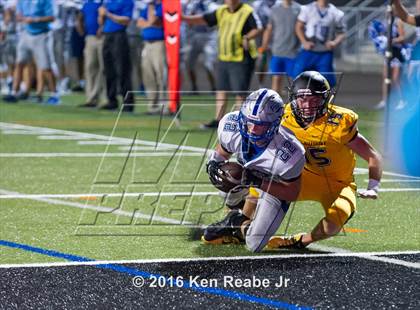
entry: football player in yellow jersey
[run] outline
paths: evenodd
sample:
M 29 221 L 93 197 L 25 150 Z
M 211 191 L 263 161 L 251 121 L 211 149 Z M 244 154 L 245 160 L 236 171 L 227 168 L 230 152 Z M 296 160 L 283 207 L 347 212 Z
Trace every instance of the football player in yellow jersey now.
M 359 191 L 359 197 L 367 199 L 377 199 L 379 186 L 382 173 L 382 157 L 358 131 L 357 125 L 358 115 L 353 111 L 332 104 L 333 96 L 330 86 L 326 78 L 316 71 L 307 71 L 302 73 L 294 80 L 290 89 L 290 103 L 285 110 L 281 125 L 292 131 L 305 148 L 306 163 L 301 178 L 301 188 L 297 201 L 315 201 L 320 202 L 326 214 L 310 233 L 300 234 L 287 237 L 272 237 L 266 246 L 270 248 L 304 248 L 310 243 L 328 238 L 337 234 L 352 216 L 356 209 L 356 186 L 353 175 L 356 159 L 356 154 L 368 162 L 369 172 L 369 181 L 367 189 Z M 251 186 L 242 213 L 252 220 L 255 211 L 259 192 Z M 216 239 L 212 244 L 219 244 Z M 244 204 L 238 203 L 238 207 Z
M 307 71 L 302 73 L 294 80 L 290 89 L 290 103 L 286 109 L 281 124 L 292 131 L 303 145 L 306 152 L 306 162 L 302 176 L 302 187 L 297 201 L 319 201 L 326 214 L 310 233 L 300 234 L 288 237 L 273 237 L 268 244 L 268 248 L 302 248 L 313 242 L 325 239 L 337 234 L 352 216 L 356 209 L 356 186 L 353 175 L 356 159 L 354 155 L 358 155 L 368 162 L 369 170 L 369 181 L 367 189 L 358 192 L 360 198 L 377 199 L 379 186 L 382 173 L 382 158 L 366 138 L 359 133 L 357 126 L 358 114 L 348 109 L 333 105 L 331 89 L 326 78 L 316 71 Z M 252 200 L 245 205 L 245 210 L 252 210 Z M 257 196 L 255 191 L 250 189 L 251 196 Z

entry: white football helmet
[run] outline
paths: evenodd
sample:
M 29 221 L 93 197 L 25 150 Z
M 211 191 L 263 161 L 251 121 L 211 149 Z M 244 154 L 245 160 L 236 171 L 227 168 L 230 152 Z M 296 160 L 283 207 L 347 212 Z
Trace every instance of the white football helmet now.
M 275 91 L 270 89 L 263 88 L 251 93 L 244 102 L 240 110 L 239 117 L 239 126 L 241 135 L 252 143 L 258 142 L 264 144 L 268 144 L 278 130 L 284 110 L 284 104 L 279 94 Z

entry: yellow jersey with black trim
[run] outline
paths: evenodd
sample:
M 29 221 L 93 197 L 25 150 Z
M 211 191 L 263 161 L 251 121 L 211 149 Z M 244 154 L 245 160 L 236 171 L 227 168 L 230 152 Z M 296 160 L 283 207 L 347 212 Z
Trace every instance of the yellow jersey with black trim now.
M 229 62 L 240 62 L 244 60 L 244 49 L 242 46 L 243 35 L 242 37 L 242 30 L 250 14 L 253 14 L 253 8 L 244 2 L 237 11 L 231 12 L 226 4 L 221 6 L 216 10 L 216 14 L 218 29 L 218 48 L 219 60 Z M 252 58 L 257 58 L 257 52 L 255 40 L 249 40 L 249 52 Z
M 351 110 L 330 104 L 328 111 L 323 117 L 319 118 L 306 128 L 303 128 L 297 123 L 292 111 L 290 103 L 285 107 L 285 112 L 281 124 L 292 131 L 305 148 L 305 154 L 306 160 L 305 169 L 315 174 L 326 177 L 345 182 L 352 182 L 354 179 L 353 174 L 356 160 L 354 152 L 346 145 L 358 134 L 357 124 L 358 115 Z

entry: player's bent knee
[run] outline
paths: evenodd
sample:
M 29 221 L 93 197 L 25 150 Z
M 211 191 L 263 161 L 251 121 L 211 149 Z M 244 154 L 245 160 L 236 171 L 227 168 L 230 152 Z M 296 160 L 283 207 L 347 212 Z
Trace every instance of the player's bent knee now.
M 249 250 L 254 253 L 262 251 L 268 242 L 271 236 L 273 236 L 279 227 L 288 209 L 289 203 L 284 201 L 281 201 L 269 193 L 262 193 L 261 197 L 258 200 L 257 210 L 253 219 L 246 233 L 246 245 Z
M 258 238 L 254 236 L 247 236 L 246 239 L 246 246 L 248 250 L 254 253 L 257 253 L 262 251 L 266 244 L 263 242 L 263 238 Z
M 346 211 L 341 209 L 335 208 L 329 208 L 327 212 L 326 217 L 327 221 L 335 225 L 340 228 L 342 228 L 351 217 L 353 213 L 352 211 Z

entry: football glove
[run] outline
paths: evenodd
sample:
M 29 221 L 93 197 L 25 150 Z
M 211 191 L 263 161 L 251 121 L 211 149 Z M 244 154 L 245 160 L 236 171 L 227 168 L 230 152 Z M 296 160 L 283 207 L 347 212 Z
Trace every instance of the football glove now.
M 363 199 L 377 199 L 378 197 L 378 193 L 380 181 L 373 179 L 369 179 L 369 181 L 367 189 L 358 191 L 358 197 L 362 198 Z
M 223 181 L 224 179 L 222 175 L 222 171 L 218 168 L 225 163 L 225 161 L 221 161 L 219 162 L 214 160 L 210 160 L 206 165 L 206 170 L 209 176 L 209 178 L 211 182 L 215 187 L 219 189 L 223 187 Z

